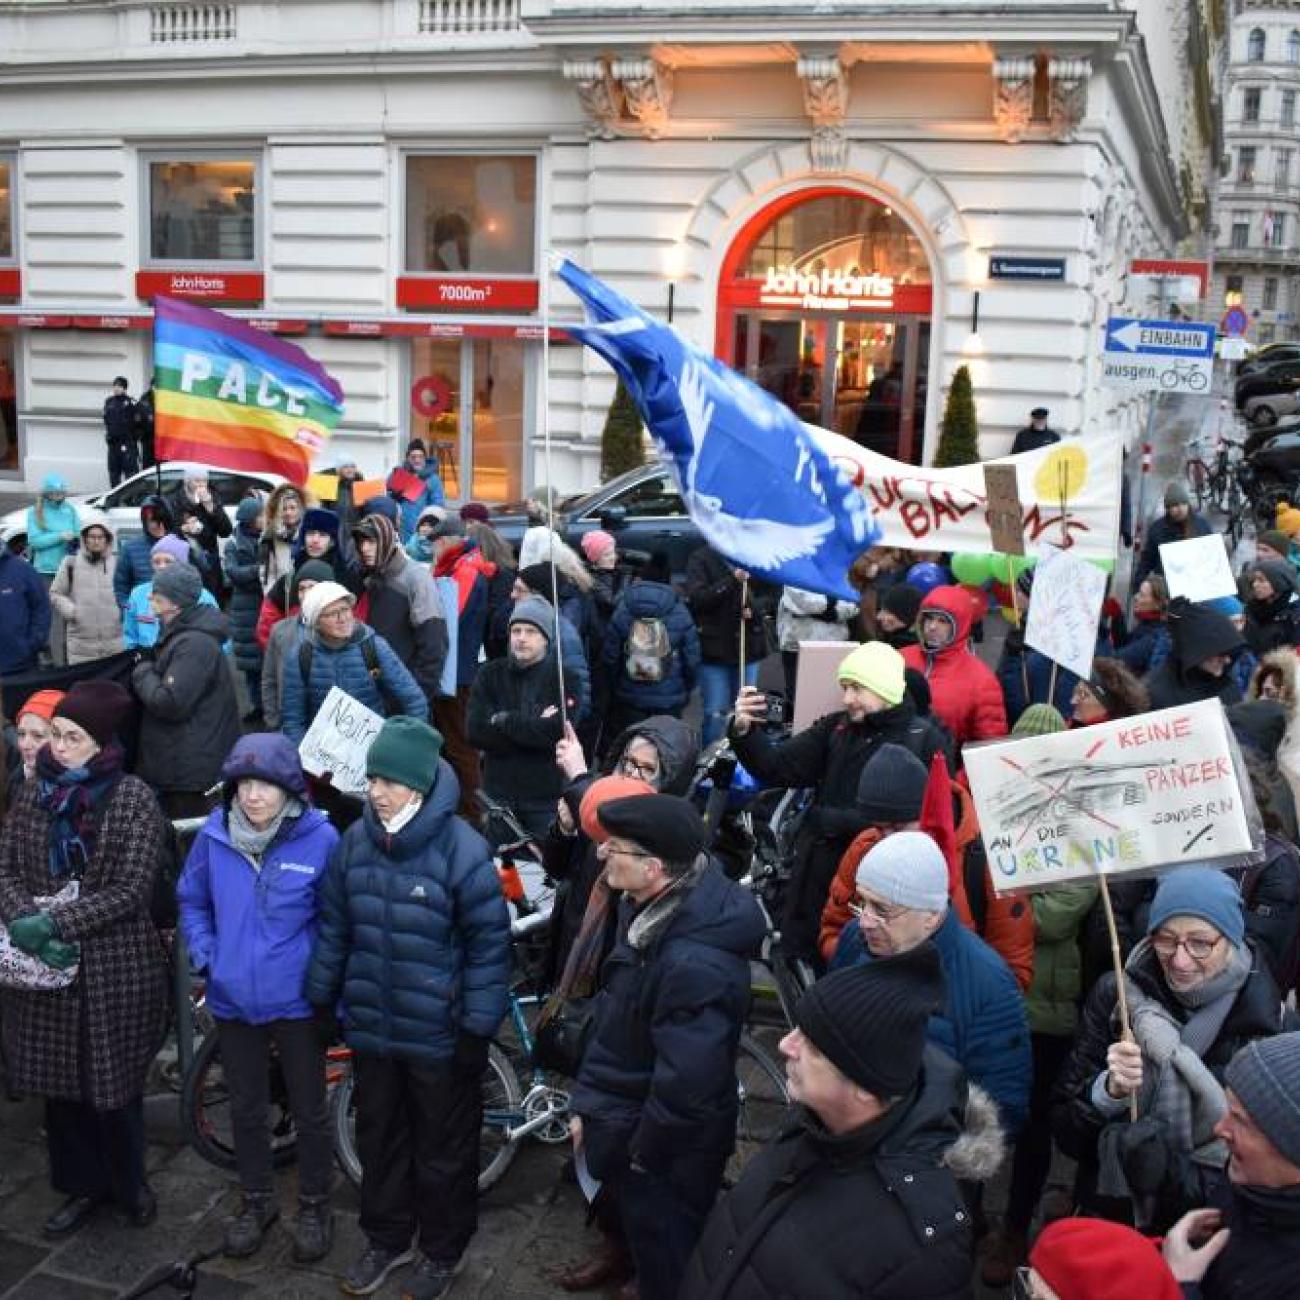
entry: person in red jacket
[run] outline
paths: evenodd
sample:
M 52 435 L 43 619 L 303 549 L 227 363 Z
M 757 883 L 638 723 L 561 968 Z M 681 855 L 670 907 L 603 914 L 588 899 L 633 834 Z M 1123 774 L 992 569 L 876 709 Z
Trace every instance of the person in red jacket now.
M 952 734 L 958 746 L 968 742 L 1006 736 L 1008 729 L 1002 691 L 995 673 L 969 649 L 969 635 L 974 612 L 969 594 L 957 585 L 936 587 L 922 601 L 918 621 L 919 644 L 902 648 L 905 664 L 924 673 L 931 691 L 933 713 Z

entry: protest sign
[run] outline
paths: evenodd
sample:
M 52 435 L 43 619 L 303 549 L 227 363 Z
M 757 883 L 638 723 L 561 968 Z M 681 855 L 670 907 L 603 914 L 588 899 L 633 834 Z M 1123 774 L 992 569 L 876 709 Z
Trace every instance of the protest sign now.
M 1108 576 L 1093 565 L 1069 552 L 1051 548 L 1043 552 L 1034 571 L 1033 584 L 1025 635 L 1026 644 L 1080 678 L 1089 677 L 1096 644 L 1101 610 Z
M 996 893 L 1045 888 L 1094 876 L 1138 873 L 1179 864 L 1241 857 L 1254 852 L 1253 806 L 1239 785 L 1226 718 L 1219 701 L 1210 700 L 1044 736 L 966 746 L 963 754 Z
M 994 550 L 1007 555 L 1021 555 L 1025 554 L 1023 523 L 1024 511 L 1019 499 L 1017 470 L 1013 464 L 989 464 L 983 466 L 987 499 L 986 513 Z
M 1012 467 L 1016 476 L 1016 499 L 1021 504 L 1024 553 L 1038 555 L 1043 543 L 1054 544 L 1085 558 L 1114 559 L 1118 532 L 1121 470 L 1120 439 L 1113 436 L 1076 438 L 1011 457 L 947 469 L 916 466 L 879 455 L 838 434 L 810 425 L 804 428 L 867 498 L 883 534 L 878 546 L 982 554 L 1007 548 L 997 546 L 990 523 L 990 506 L 997 514 L 998 498 L 991 502 L 985 476 L 989 465 Z
M 366 793 L 365 763 L 369 748 L 385 720 L 334 685 L 329 691 L 299 746 L 299 752 L 304 770 L 316 776 L 330 774 L 333 787 L 345 793 L 362 796 Z
M 804 730 L 819 718 L 843 708 L 842 693 L 837 676 L 839 665 L 850 651 L 857 648 L 859 643 L 855 641 L 818 642 L 801 640 L 798 645 L 798 657 L 795 690 L 795 708 L 792 726 L 794 735 Z
M 1237 588 L 1222 535 L 1212 534 L 1164 544 L 1158 547 L 1170 598 L 1183 596 L 1192 601 L 1211 600 L 1221 596 L 1237 594 Z

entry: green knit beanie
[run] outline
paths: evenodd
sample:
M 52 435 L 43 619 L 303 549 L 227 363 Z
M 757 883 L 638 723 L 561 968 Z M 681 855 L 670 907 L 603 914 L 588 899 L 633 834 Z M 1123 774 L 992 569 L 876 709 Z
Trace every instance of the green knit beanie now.
M 397 716 L 388 719 L 372 743 L 367 755 L 366 772 L 368 777 L 378 777 L 404 786 L 423 796 L 428 794 L 435 782 L 443 739 L 440 733 L 423 721 L 408 716 Z
M 1054 706 L 1044 703 L 1035 703 L 1028 706 L 1020 716 L 1012 730 L 1012 736 L 1021 738 L 1039 736 L 1056 733 L 1066 729 L 1065 720 Z

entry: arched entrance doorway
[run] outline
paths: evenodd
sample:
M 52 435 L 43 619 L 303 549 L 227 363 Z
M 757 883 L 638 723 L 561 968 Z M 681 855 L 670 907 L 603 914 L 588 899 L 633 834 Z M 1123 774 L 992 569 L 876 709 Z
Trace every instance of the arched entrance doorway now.
M 922 452 L 928 384 L 932 299 L 929 258 L 908 224 L 886 204 L 847 187 L 820 187 L 787 194 L 755 215 L 738 234 L 723 262 L 718 294 L 716 354 L 790 406 L 802 419 L 840 433 L 885 455 L 917 464 Z

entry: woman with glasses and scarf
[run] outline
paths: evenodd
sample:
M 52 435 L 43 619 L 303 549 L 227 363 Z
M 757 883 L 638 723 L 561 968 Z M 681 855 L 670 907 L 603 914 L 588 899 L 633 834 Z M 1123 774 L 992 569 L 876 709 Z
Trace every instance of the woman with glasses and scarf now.
M 55 968 L 78 967 L 73 983 L 58 990 L 4 991 L 3 1025 L 9 1082 L 16 1090 L 45 1098 L 44 1126 L 53 1188 L 66 1198 L 44 1221 L 44 1236 L 57 1239 L 78 1230 L 110 1199 L 129 1224 L 143 1228 L 156 1217 L 157 1203 L 146 1180 L 143 1093 L 150 1066 L 167 1029 L 167 962 L 148 908 L 164 840 L 165 823 L 153 793 L 143 781 L 124 773 L 124 753 L 116 738 L 131 709 L 130 695 L 116 683 L 95 680 L 76 683 L 54 709 L 49 743 L 37 755 L 35 776 L 17 790 L 0 844 L 0 914 L 15 946 Z
M 1225 1178 L 1226 1152 L 1212 1131 L 1228 1107 L 1222 1079 L 1229 1061 L 1239 1047 L 1282 1030 L 1283 1004 L 1267 960 L 1247 937 L 1241 896 L 1233 878 L 1214 868 L 1190 865 L 1162 875 L 1150 910 L 1145 939 L 1134 948 L 1124 968 L 1132 1041 L 1120 1032 L 1117 985 L 1113 973 L 1100 978 L 1087 1001 L 1073 1051 L 1060 1076 L 1054 1097 L 1053 1130 L 1062 1150 L 1080 1162 L 1075 1190 L 1082 1212 L 1122 1221 L 1137 1215 L 1146 1231 L 1166 1228 L 1189 1209 L 1208 1203 Z M 1136 1097 L 1139 1124 L 1129 1124 L 1131 1097 Z

